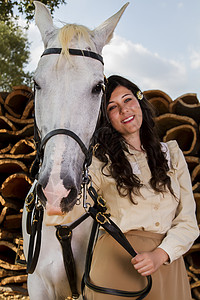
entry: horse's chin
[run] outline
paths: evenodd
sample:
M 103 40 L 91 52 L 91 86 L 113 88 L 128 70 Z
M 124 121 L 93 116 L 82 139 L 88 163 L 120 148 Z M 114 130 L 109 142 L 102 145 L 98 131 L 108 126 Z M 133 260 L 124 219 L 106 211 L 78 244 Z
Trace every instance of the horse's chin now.
M 73 209 L 73 208 L 76 203 L 77 199 L 75 198 L 76 199 L 72 201 L 71 202 L 70 197 L 67 197 L 63 198 L 60 204 L 60 207 L 59 207 L 52 205 L 47 201 L 46 204 L 46 211 L 49 216 L 57 215 L 62 216 L 66 214 Z

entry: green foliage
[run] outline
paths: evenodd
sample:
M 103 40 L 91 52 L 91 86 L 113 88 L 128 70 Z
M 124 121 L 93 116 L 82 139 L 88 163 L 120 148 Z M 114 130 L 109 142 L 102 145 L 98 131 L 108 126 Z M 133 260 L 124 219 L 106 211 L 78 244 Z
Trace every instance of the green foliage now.
M 17 25 L 17 21 L 21 13 L 25 19 L 27 23 L 26 30 L 30 22 L 34 16 L 35 7 L 32 0 L 0 0 L 0 91 L 10 91 L 13 86 L 18 85 L 25 84 L 31 87 L 31 82 L 32 74 L 24 71 L 24 68 L 27 64 L 29 59 L 30 53 L 29 49 L 30 45 L 24 29 Z M 51 13 L 61 4 L 66 4 L 65 0 L 41 0 L 41 2 L 46 5 L 50 9 Z
M 27 24 L 33 19 L 35 7 L 33 3 L 33 0 L 0 0 L 0 13 L 1 11 L 0 17 L 0 21 L 4 21 L 9 22 L 10 17 L 14 17 L 14 9 L 17 9 L 18 13 L 19 14 L 23 14 L 27 22 Z M 66 0 L 42 0 L 39 2 L 41 2 L 46 5 L 50 9 L 51 13 L 53 13 L 55 8 L 58 8 L 60 4 L 66 4 Z
M 13 86 L 17 85 L 26 84 L 30 86 L 31 78 L 31 74 L 23 70 L 28 62 L 30 53 L 29 50 L 29 45 L 27 37 L 22 28 L 17 25 L 14 21 L 10 19 L 9 24 L 2 21 L 0 21 L 0 91 L 10 91 Z

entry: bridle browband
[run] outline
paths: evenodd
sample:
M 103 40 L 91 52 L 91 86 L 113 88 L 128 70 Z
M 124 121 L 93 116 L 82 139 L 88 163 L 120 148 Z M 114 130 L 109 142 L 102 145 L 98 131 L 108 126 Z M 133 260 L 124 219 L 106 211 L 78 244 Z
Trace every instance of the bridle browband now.
M 69 48 L 68 50 L 70 55 L 81 56 L 83 56 L 91 58 L 98 60 L 104 65 L 103 58 L 102 56 L 97 53 L 87 50 L 75 49 Z M 43 53 L 41 56 L 42 57 L 46 55 L 53 54 L 61 54 L 62 50 L 62 48 L 47 48 Z

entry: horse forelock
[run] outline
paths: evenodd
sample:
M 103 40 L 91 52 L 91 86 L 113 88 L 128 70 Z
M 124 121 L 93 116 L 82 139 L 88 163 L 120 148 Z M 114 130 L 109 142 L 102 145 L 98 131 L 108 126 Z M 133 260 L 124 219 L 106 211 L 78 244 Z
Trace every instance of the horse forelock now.
M 61 44 L 62 49 L 62 53 L 66 55 L 68 58 L 69 54 L 69 45 L 73 38 L 77 38 L 78 43 L 82 40 L 86 41 L 90 46 L 92 46 L 91 35 L 91 30 L 86 27 L 82 25 L 72 24 L 66 24 L 66 25 L 62 27 L 59 31 L 59 33 L 58 37 Z

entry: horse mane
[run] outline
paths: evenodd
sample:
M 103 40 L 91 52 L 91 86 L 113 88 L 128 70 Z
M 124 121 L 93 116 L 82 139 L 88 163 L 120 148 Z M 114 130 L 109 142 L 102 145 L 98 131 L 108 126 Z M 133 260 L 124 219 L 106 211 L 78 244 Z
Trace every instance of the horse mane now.
M 69 44 L 74 37 L 77 37 L 78 42 L 82 39 L 83 39 L 91 45 L 91 30 L 86 27 L 82 25 L 72 24 L 66 24 L 66 25 L 62 27 L 59 31 L 59 35 L 58 35 L 60 43 L 61 43 L 62 50 L 62 54 L 66 55 L 69 59 L 69 52 L 68 47 L 69 49 Z

